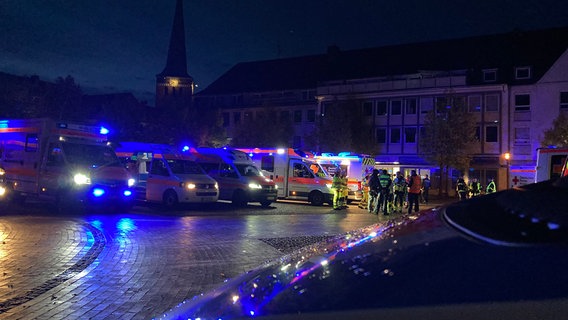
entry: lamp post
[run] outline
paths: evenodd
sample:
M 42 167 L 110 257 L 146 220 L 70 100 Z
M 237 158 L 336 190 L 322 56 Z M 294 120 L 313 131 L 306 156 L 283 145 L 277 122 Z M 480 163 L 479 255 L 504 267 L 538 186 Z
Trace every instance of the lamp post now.
M 510 180 L 509 172 L 510 170 L 510 158 L 511 156 L 509 152 L 507 152 L 503 154 L 506 164 L 506 173 L 507 189 L 509 188 Z

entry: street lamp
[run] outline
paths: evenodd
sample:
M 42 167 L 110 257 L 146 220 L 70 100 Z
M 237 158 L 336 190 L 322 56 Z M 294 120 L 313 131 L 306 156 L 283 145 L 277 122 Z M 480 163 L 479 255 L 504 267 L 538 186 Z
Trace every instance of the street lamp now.
M 510 168 L 510 161 L 511 155 L 509 152 L 505 152 L 503 156 L 506 162 L 506 173 L 507 189 L 509 188 L 510 178 L 509 174 Z

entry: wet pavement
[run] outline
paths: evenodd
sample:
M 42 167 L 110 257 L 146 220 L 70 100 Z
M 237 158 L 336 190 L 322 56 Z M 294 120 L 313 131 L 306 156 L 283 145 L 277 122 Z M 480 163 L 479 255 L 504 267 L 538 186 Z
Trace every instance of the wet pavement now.
M 329 206 L 315 207 L 304 204 L 278 202 L 268 210 L 252 205 L 241 209 L 199 210 L 193 209 L 164 213 L 154 208 L 138 207 L 130 214 L 91 214 L 60 216 L 51 215 L 40 205 L 14 208 L 0 207 L 0 319 L 155 319 L 180 302 L 222 284 L 226 279 L 231 278 L 301 247 L 397 216 L 375 216 L 352 204 L 346 210 L 334 211 Z M 427 205 L 421 205 L 422 210 L 443 204 L 435 200 Z

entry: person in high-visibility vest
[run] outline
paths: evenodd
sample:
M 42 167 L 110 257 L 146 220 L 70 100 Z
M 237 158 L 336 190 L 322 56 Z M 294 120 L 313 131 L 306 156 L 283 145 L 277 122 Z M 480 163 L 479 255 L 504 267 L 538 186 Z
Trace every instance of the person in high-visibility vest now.
M 388 208 L 388 201 L 390 194 L 392 182 L 391 178 L 387 170 L 383 170 L 381 175 L 379 175 L 380 190 L 378 207 L 377 214 L 381 209 L 384 215 L 389 215 Z
M 480 182 L 478 182 L 477 178 L 473 178 L 469 186 L 470 197 L 475 197 L 480 195 L 481 193 L 481 186 Z
M 396 177 L 393 182 L 394 196 L 394 211 L 398 211 L 398 212 L 402 213 L 402 209 L 407 195 L 407 189 L 408 185 L 406 180 L 399 170 Z
M 486 188 L 486 194 L 495 193 L 496 191 L 496 185 L 493 178 L 490 178 L 490 182 L 488 184 Z
M 341 187 L 340 204 L 342 209 L 347 208 L 347 201 L 349 188 L 348 187 L 348 180 L 346 171 L 342 171 L 341 178 Z
M 463 177 L 463 176 L 459 178 L 458 179 L 456 185 L 456 191 L 458 195 L 460 200 L 466 200 L 467 198 L 468 191 L 468 187 Z
M 333 195 L 333 209 L 335 210 L 339 210 L 341 209 L 340 198 L 341 194 L 342 182 L 340 171 L 338 169 L 333 175 L 332 184 L 331 188 Z
M 359 203 L 358 207 L 362 209 L 367 209 L 368 205 L 369 193 L 369 181 L 371 174 L 370 170 L 366 170 L 363 177 L 362 178 L 361 184 L 362 190 L 362 198 L 360 202 Z

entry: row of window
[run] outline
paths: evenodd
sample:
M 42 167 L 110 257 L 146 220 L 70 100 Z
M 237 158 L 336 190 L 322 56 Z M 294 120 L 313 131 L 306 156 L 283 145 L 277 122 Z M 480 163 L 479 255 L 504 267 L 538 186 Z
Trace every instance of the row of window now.
M 434 109 L 443 109 L 449 106 L 460 106 L 467 107 L 467 110 L 472 113 L 476 112 L 480 112 L 484 109 L 487 112 L 498 112 L 500 109 L 500 94 L 488 94 L 486 95 L 476 95 L 453 97 L 432 97 L 385 99 L 366 101 L 362 102 L 362 108 L 364 116 L 373 116 L 373 114 L 379 116 L 396 115 L 415 115 L 419 113 L 424 114 Z
M 475 95 L 456 97 L 430 97 L 395 99 L 386 99 L 367 101 L 363 101 L 361 104 L 364 116 L 385 116 L 390 115 L 395 116 L 404 114 L 407 115 L 415 115 L 419 112 L 424 114 L 434 109 L 443 109 L 449 106 L 466 106 L 469 113 L 481 112 L 483 110 L 486 112 L 498 112 L 500 108 L 500 94 L 487 94 L 485 95 Z M 292 120 L 295 123 L 300 123 L 304 121 L 314 123 L 316 118 L 316 109 L 311 109 L 305 110 L 298 109 L 294 110 L 284 110 L 271 114 L 269 118 L 284 121 Z M 515 112 L 527 112 L 531 110 L 531 98 L 530 94 L 517 94 L 514 98 Z M 238 125 L 242 123 L 253 119 L 254 111 L 232 112 L 232 119 L 233 125 Z M 568 92 L 560 92 L 560 110 L 568 110 Z M 231 118 L 229 112 L 223 112 L 224 126 L 229 126 Z M 256 111 L 256 119 L 262 119 L 264 116 L 264 111 Z M 322 107 L 322 114 L 325 114 L 326 103 Z
M 515 112 L 527 112 L 531 110 L 531 98 L 530 94 L 517 94 L 514 98 Z M 568 92 L 559 92 L 559 104 L 560 110 L 568 110 Z
M 514 73 L 516 81 L 517 80 L 526 80 L 531 79 L 532 75 L 532 72 L 531 67 L 527 66 L 522 66 L 524 67 L 516 67 Z M 497 69 L 487 69 L 483 70 L 483 81 L 488 83 L 497 81 Z
M 295 123 L 300 123 L 304 121 L 304 114 L 305 116 L 305 121 L 311 123 L 315 122 L 316 116 L 316 110 L 312 109 L 304 110 L 298 109 L 293 111 L 287 110 L 282 110 L 278 112 L 272 112 L 268 115 L 270 119 L 276 119 L 279 121 L 283 122 L 292 120 Z M 233 125 L 239 125 L 248 121 L 252 121 L 254 119 L 260 120 L 265 118 L 265 111 L 255 111 L 257 112 L 249 111 L 237 111 L 232 113 L 232 117 Z M 231 119 L 231 115 L 229 112 L 225 112 L 222 114 L 223 118 L 223 126 L 227 128 L 230 124 Z
M 417 137 L 418 129 L 415 127 L 378 127 L 375 132 L 375 139 L 378 144 L 382 144 L 389 143 L 393 144 L 398 143 L 412 144 L 417 142 Z M 478 141 L 484 140 L 486 142 L 499 142 L 499 127 L 496 125 L 484 125 L 484 136 L 481 135 L 481 126 L 477 126 L 475 134 Z M 420 135 L 422 135 L 425 127 L 419 127 Z

